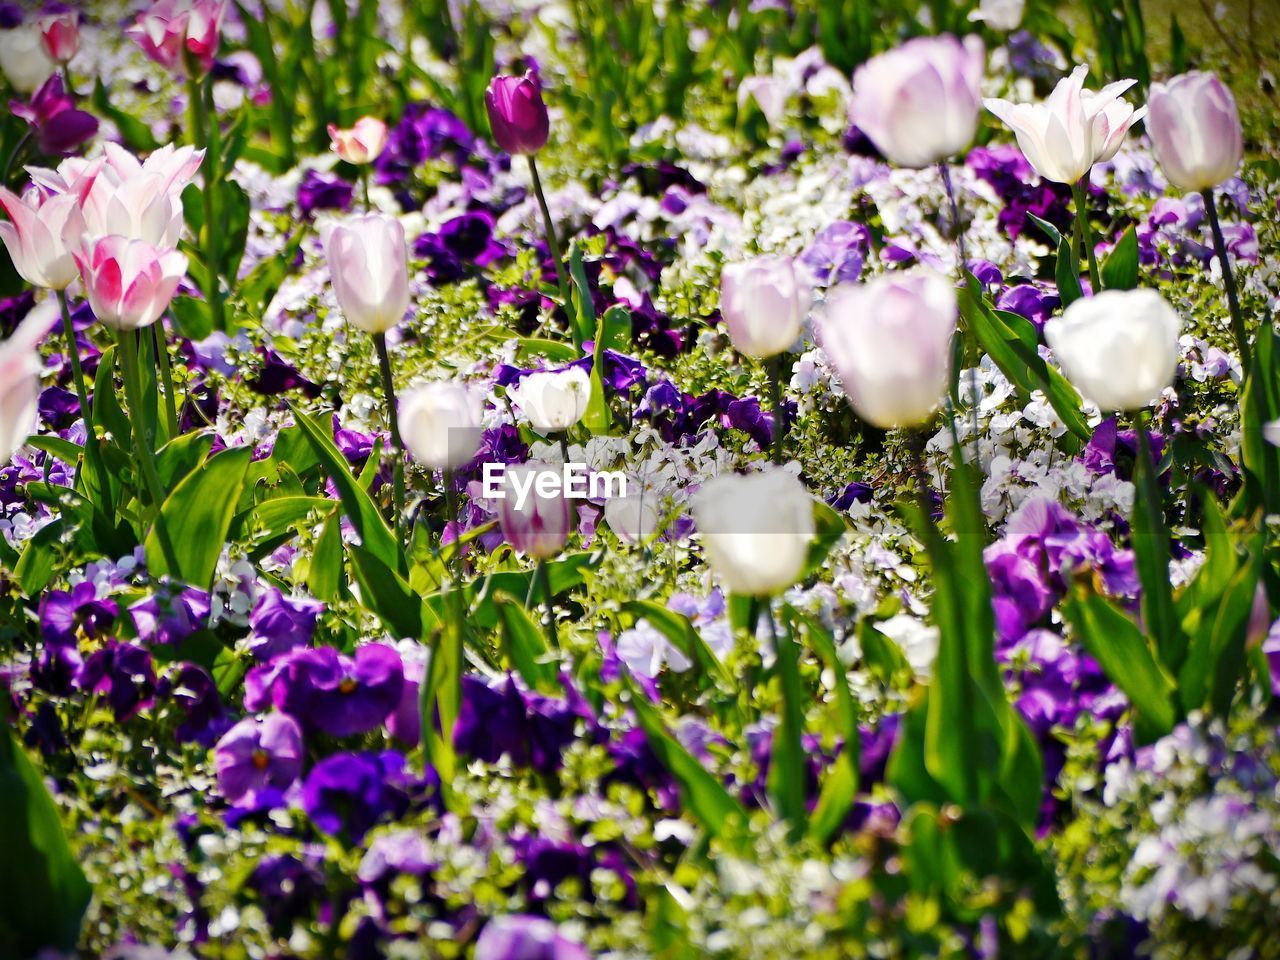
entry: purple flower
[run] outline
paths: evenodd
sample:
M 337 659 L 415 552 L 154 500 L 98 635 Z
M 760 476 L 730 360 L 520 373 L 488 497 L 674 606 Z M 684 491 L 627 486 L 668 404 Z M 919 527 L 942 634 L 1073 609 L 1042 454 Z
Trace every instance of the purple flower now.
M 207 670 L 197 664 L 183 663 L 177 673 L 162 680 L 158 694 L 161 698 L 170 697 L 186 716 L 174 731 L 179 743 L 195 742 L 208 749 L 231 725 L 216 685 Z
M 353 658 L 340 654 L 332 648 L 295 648 L 269 663 L 253 668 L 246 679 L 245 708 L 254 713 L 271 704 L 297 718 L 310 728 L 332 736 L 349 736 L 370 731 L 379 726 L 398 705 L 404 680 L 401 658 L 394 649 L 383 644 L 368 644 L 357 649 Z
M 139 638 L 151 644 L 169 645 L 178 643 L 207 624 L 211 608 L 209 594 L 195 587 L 186 587 L 177 593 L 159 593 L 128 608 Z
M 836 221 L 818 232 L 814 240 L 801 254 L 797 260 L 806 268 L 814 285 L 826 286 L 831 283 L 856 282 L 861 273 L 866 256 L 870 249 L 870 233 L 864 225 L 847 221 Z
M 494 76 L 485 94 L 485 103 L 494 140 L 500 148 L 510 154 L 535 154 L 546 144 L 549 134 L 549 121 L 547 109 L 543 101 L 540 82 L 536 74 L 529 72 L 522 76 Z
M 41 632 L 45 641 L 52 644 L 76 644 L 81 630 L 88 638 L 99 638 L 112 629 L 119 612 L 118 604 L 111 598 L 97 599 L 95 584 L 83 580 L 69 591 L 51 590 L 40 599 L 39 612 Z
M 1044 582 L 1044 574 L 1033 560 L 1022 554 L 1007 540 L 988 547 L 984 553 L 985 564 L 992 584 L 994 609 L 998 632 L 1002 640 L 1009 642 L 1016 641 L 1035 623 L 1043 617 L 1053 605 L 1054 594 Z
M 403 874 L 423 876 L 436 867 L 427 838 L 415 829 L 404 829 L 379 835 L 371 842 L 358 870 L 358 877 L 362 883 L 371 884 L 377 883 L 390 875 Z
M 310 599 L 287 597 L 276 587 L 270 586 L 265 590 L 252 611 L 249 621 L 251 629 L 249 648 L 259 660 L 268 659 L 295 647 L 309 645 L 315 629 L 317 617 L 324 609 L 324 603 Z
M 409 799 L 406 788 L 411 784 L 405 773 L 404 757 L 393 751 L 380 752 L 340 753 L 329 756 L 312 768 L 302 787 L 302 806 L 314 825 L 323 832 L 335 836 L 343 835 L 357 843 L 370 828 L 386 815 L 398 817 L 408 809 Z
M 61 74 L 54 72 L 27 103 L 15 99 L 8 104 L 13 114 L 24 119 L 31 125 L 37 145 L 43 154 L 55 156 L 71 153 L 97 134 L 99 123 L 93 115 L 76 108 L 74 99 L 66 95 Z
M 295 783 L 302 769 L 303 749 L 302 731 L 296 721 L 288 715 L 274 711 L 261 718 L 246 717 L 233 726 L 216 744 L 214 759 L 219 787 L 224 796 L 233 803 L 243 800 L 252 804 L 259 794 L 268 787 L 283 790 Z
M 313 169 L 309 169 L 303 176 L 298 188 L 297 199 L 300 212 L 305 217 L 310 217 L 317 210 L 350 210 L 355 186 L 336 175 L 325 175 Z
M 112 640 L 95 652 L 86 660 L 77 683 L 81 688 L 106 697 L 117 722 L 123 722 L 151 704 L 156 690 L 156 681 L 150 653 L 142 647 Z
M 590 960 L 590 956 L 582 946 L 560 934 L 555 924 L 545 918 L 531 915 L 509 915 L 491 919 L 481 932 L 475 947 L 474 960 Z
M 303 916 L 324 894 L 324 875 L 318 863 L 309 858 L 305 861 L 288 854 L 264 857 L 254 869 L 248 880 L 248 886 L 257 893 L 260 903 L 275 936 L 287 939 L 294 921 Z
M 1044 324 L 1061 303 L 1059 296 L 1055 293 L 1044 291 L 1034 283 L 1022 283 L 1005 288 L 999 295 L 996 305 L 998 309 L 1019 315 L 1032 322 L 1039 329 L 1043 329 Z

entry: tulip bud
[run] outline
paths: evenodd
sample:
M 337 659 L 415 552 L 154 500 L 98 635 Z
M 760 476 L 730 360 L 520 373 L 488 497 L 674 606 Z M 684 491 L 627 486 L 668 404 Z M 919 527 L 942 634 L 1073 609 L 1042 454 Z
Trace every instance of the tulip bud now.
M 67 237 L 77 237 L 83 229 L 83 219 L 76 196 L 56 196 L 42 200 L 37 192 L 30 192 L 25 200 L 0 187 L 0 204 L 9 216 L 9 222 L 0 222 L 0 236 L 18 273 L 33 286 L 57 290 L 65 289 L 77 276 L 76 264 L 67 242 Z
M 12 336 L 0 343 L 0 465 L 7 464 L 15 451 L 24 444 L 37 425 L 40 376 L 43 366 L 38 348 L 40 342 L 57 320 L 59 313 L 56 301 L 49 297 L 32 308 Z
M 1163 390 L 1172 384 L 1179 359 L 1180 317 L 1163 296 L 1151 289 L 1109 290 L 1073 302 L 1060 317 L 1049 320 L 1044 329 L 1045 339 L 1065 374 L 1083 394 L 1105 411 L 1134 411 L 1156 402 Z
M 406 241 L 402 224 L 394 217 L 378 214 L 369 214 L 340 223 L 329 222 L 322 226 L 321 237 L 329 264 L 334 291 L 339 305 L 348 321 L 368 333 L 383 333 L 401 321 L 410 304 Z
M 1197 191 L 1215 187 L 1235 174 L 1240 165 L 1243 153 L 1243 137 L 1237 106 L 1231 91 L 1212 73 L 1195 71 L 1175 77 L 1166 83 L 1152 83 L 1149 95 L 1150 116 L 1146 125 L 1157 160 L 1168 181 L 1183 191 Z
M 560 486 L 562 480 L 560 470 L 543 463 L 532 461 L 525 464 L 508 466 L 504 473 L 503 496 L 498 502 L 499 525 L 507 541 L 516 551 L 536 559 L 545 559 L 556 555 L 564 546 L 573 527 L 573 508 Z
M 0 67 L 11 86 L 21 94 L 30 94 L 37 90 L 54 72 L 56 65 L 46 51 L 39 28 L 34 23 L 0 31 Z
M 800 333 L 810 300 L 808 292 L 799 286 L 791 258 L 776 256 L 762 256 L 746 262 L 726 265 L 721 273 L 721 311 L 731 341 L 740 352 L 749 356 L 764 358 L 783 352 L 795 342 Z
M 399 423 L 401 435 L 411 455 L 429 469 L 453 470 L 466 464 L 474 457 L 480 446 L 484 397 L 482 392 L 459 381 L 443 381 L 424 385 L 407 393 L 399 405 Z
M 149 9 L 138 14 L 135 23 L 126 30 L 127 35 L 133 36 L 147 57 L 167 69 L 185 73 L 188 58 L 204 74 L 210 70 L 220 43 L 221 22 L 226 8 L 226 0 L 158 0 Z
M 546 107 L 542 99 L 540 83 L 530 71 L 523 76 L 494 76 L 486 92 L 485 101 L 494 140 L 500 148 L 510 154 L 535 154 L 545 146 L 549 135 L 549 120 Z
M 771 128 L 776 127 L 783 118 L 789 94 L 786 85 L 779 79 L 770 75 L 756 75 L 743 78 L 738 87 L 738 109 L 744 111 L 749 102 L 754 101 Z
M 756 474 L 720 476 L 703 484 L 692 500 L 693 515 L 708 564 L 725 582 L 732 594 L 763 596 L 775 594 L 794 584 L 803 572 L 815 530 L 812 498 L 798 479 L 781 468 L 770 467 Z
M 978 8 L 969 14 L 969 21 L 984 22 L 990 29 L 1005 32 L 1010 32 L 1017 29 L 1021 23 L 1025 10 L 1025 0 L 981 0 Z
M 168 306 L 187 269 L 187 258 L 180 252 L 159 250 L 143 240 L 131 240 L 118 236 L 108 236 L 94 240 L 86 238 L 73 254 L 80 271 L 89 303 L 96 317 L 107 326 L 117 330 L 133 330 L 153 324 Z
M 1122 93 L 1137 81 L 1129 79 L 1110 84 L 1097 93 L 1085 90 L 1083 84 L 1089 67 L 1082 65 L 1060 81 L 1046 101 L 1032 104 L 1015 104 L 1003 99 L 988 99 L 984 101 L 987 108 L 1014 131 L 1019 146 L 1027 160 L 1043 179 L 1074 185 L 1086 174 L 1100 155 L 1113 156 L 1124 133 L 1113 140 L 1113 135 L 1120 126 L 1127 133 L 1128 126 L 1141 117 L 1141 113 L 1124 116 L 1109 111 Z M 1095 130 L 1103 142 L 1095 145 Z M 1096 122 L 1102 114 L 1107 114 L 1100 125 Z
M 986 56 L 981 38 L 967 35 L 962 42 L 951 35 L 915 38 L 866 62 L 855 72 L 851 113 L 852 120 L 890 161 L 905 167 L 922 168 L 963 151 L 974 138 L 981 101 L 980 87 Z
M 610 529 L 624 542 L 634 544 L 646 540 L 656 532 L 662 519 L 657 494 L 649 489 L 623 497 L 608 498 L 605 502 L 603 512 L 604 518 Z
M 546 435 L 566 430 L 578 423 L 586 412 L 591 390 L 589 374 L 580 367 L 567 367 L 557 371 L 536 372 L 523 377 L 517 385 L 508 388 L 507 394 L 536 432 Z
M 37 21 L 45 51 L 55 63 L 66 64 L 75 56 L 79 47 L 79 16 L 74 10 L 46 15 Z
M 954 287 L 940 274 L 924 267 L 905 272 L 883 275 L 863 285 L 839 285 L 829 296 L 820 321 L 820 343 L 840 376 L 841 386 L 860 417 L 881 428 L 916 426 L 930 418 L 949 387 L 952 363 L 952 341 L 956 330 L 957 305 Z
M 351 164 L 358 165 L 370 163 L 381 154 L 386 143 L 388 134 L 386 124 L 375 118 L 366 116 L 361 118 L 349 129 L 341 129 L 331 123 L 328 127 L 328 133 L 331 139 L 332 147 L 341 159 Z

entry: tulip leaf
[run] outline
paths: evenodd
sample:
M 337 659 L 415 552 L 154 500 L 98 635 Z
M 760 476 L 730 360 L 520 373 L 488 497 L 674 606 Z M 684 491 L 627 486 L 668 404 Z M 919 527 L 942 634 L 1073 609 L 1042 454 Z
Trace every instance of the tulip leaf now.
M 145 121 L 125 110 L 116 107 L 109 92 L 99 77 L 95 81 L 91 99 L 94 110 L 100 115 L 110 120 L 116 127 L 126 144 L 134 151 L 148 153 L 158 148 L 160 144 Z
M 232 522 L 252 452 L 249 446 L 229 448 L 216 455 L 182 480 L 165 499 L 160 515 L 145 543 L 148 570 L 157 575 L 166 573 L 207 591 L 212 584 L 218 560 Z M 178 569 L 170 569 L 160 542 L 161 525 L 173 548 Z
M 363 548 L 390 570 L 405 572 L 405 563 L 401 551 L 389 526 L 374 502 L 352 474 L 345 459 L 332 440 L 316 422 L 305 414 L 296 404 L 290 401 L 290 407 L 309 444 L 338 492 L 345 511 L 360 538 Z
M 1171 732 L 1178 717 L 1173 700 L 1174 686 L 1155 658 L 1137 624 L 1108 600 L 1094 593 L 1084 584 L 1078 584 L 1066 607 L 1066 614 L 1078 639 L 1107 675 L 1128 697 L 1135 711 L 1135 735 L 1139 743 L 1149 743 Z
M 171 317 L 179 333 L 183 336 L 194 341 L 202 340 L 213 332 L 213 323 L 208 303 L 204 300 L 188 296 L 177 296 L 171 301 L 169 309 Z
M 1253 357 L 1242 392 L 1241 407 L 1241 458 L 1245 479 L 1246 497 L 1239 498 L 1242 509 L 1264 508 L 1268 514 L 1280 513 L 1280 447 L 1267 441 L 1263 431 L 1266 424 L 1280 418 L 1280 339 L 1265 323 L 1255 337 Z
M 335 507 L 330 512 L 313 547 L 308 573 L 307 585 L 312 594 L 318 599 L 331 602 L 337 599 L 342 587 L 342 568 L 343 546 L 341 535 L 341 510 Z
M 1055 277 L 1061 302 L 1064 309 L 1083 296 L 1078 264 L 1073 243 L 1069 236 L 1063 236 L 1058 244 Z
M 354 544 L 348 544 L 348 552 L 355 581 L 359 585 L 361 603 L 381 619 L 389 632 L 397 639 L 420 639 L 423 634 L 422 600 L 395 571 L 369 550 Z
M 818 572 L 822 567 L 829 553 L 847 532 L 848 526 L 844 516 L 827 503 L 814 499 L 815 535 L 810 545 L 802 578 L 806 578 Z
M 1101 268 L 1100 277 L 1104 288 L 1110 290 L 1130 290 L 1137 287 L 1139 274 L 1139 250 L 1135 227 L 1130 225 L 1107 257 Z
M 172 440 L 157 452 L 156 464 L 162 489 L 171 490 L 192 472 L 205 462 L 213 443 L 212 433 L 200 433 L 192 432 L 180 436 Z
M 655 602 L 647 600 L 629 600 L 622 603 L 622 610 L 632 615 L 637 621 L 643 619 L 660 632 L 690 661 L 697 664 L 701 675 L 708 678 L 716 678 L 723 687 L 731 690 L 736 688 L 735 679 L 723 663 L 707 645 L 704 639 L 687 617 Z
M 511 663 L 530 687 L 546 694 L 555 694 L 559 688 L 556 665 L 548 659 L 548 649 L 543 637 L 543 631 L 521 604 L 505 594 L 499 594 L 494 601 L 501 625 L 501 633 L 505 650 Z
M 571 344 L 561 341 L 531 337 L 523 337 L 516 340 L 516 358 L 522 362 L 527 362 L 530 357 L 539 356 L 560 363 L 568 363 L 579 358 L 581 354 L 580 350 Z M 503 330 L 504 339 L 510 331 Z
M 27 596 L 34 597 L 41 593 L 52 580 L 57 560 L 65 549 L 62 543 L 62 538 L 68 527 L 66 519 L 60 517 L 40 528 L 23 548 L 14 571 L 17 582 Z
M 1052 247 L 1057 250 L 1062 241 L 1062 234 L 1055 225 L 1033 214 L 1028 212 L 1027 216 L 1049 239 Z
M 1170 535 L 1164 516 L 1162 493 L 1150 452 L 1146 418 L 1143 414 L 1136 426 L 1139 436 L 1139 449 L 1134 472 L 1135 491 L 1131 528 L 1131 538 L 1137 570 L 1142 587 L 1141 608 L 1147 631 L 1152 636 L 1159 659 L 1166 668 L 1175 673 L 1180 669 L 1186 652 L 1187 639 L 1181 628 L 1173 600 L 1169 570 L 1170 560 Z
M 575 346 L 581 347 L 583 343 L 594 335 L 596 330 L 596 315 L 593 298 L 586 272 L 581 246 L 575 242 L 571 246 L 569 262 L 574 304 L 566 304 L 565 308 L 573 323 L 574 339 Z

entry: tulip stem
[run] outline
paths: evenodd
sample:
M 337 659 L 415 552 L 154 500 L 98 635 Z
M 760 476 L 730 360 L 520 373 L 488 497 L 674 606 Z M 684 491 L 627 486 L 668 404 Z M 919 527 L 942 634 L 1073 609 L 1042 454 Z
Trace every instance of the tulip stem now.
M 1096 295 L 1102 291 L 1102 287 L 1093 239 L 1091 225 L 1089 224 L 1085 192 L 1085 181 L 1083 177 L 1081 180 L 1072 185 L 1072 189 L 1075 211 L 1075 232 L 1077 244 L 1083 248 L 1083 254 L 1087 259 L 1089 276 L 1092 293 Z
M 1219 219 L 1214 194 L 1212 188 L 1207 188 L 1201 193 L 1213 236 L 1216 254 L 1221 266 L 1233 333 L 1245 372 L 1250 370 L 1250 346 L 1243 316 L 1241 312 L 1235 280 Z
M 222 331 L 225 327 L 220 277 L 221 255 L 214 200 L 217 178 L 217 154 L 219 149 L 216 118 L 212 115 L 205 98 L 204 84 L 198 74 L 194 57 L 187 57 L 188 95 L 192 141 L 205 150 L 201 196 L 203 205 L 203 249 L 206 284 L 205 292 L 214 329 Z
M 545 559 L 540 558 L 537 563 L 534 575 L 542 595 L 544 610 L 544 627 L 549 646 L 553 649 L 558 649 L 559 645 L 553 605 L 553 597 L 547 564 Z
M 530 171 L 535 193 L 541 209 L 544 222 L 546 238 L 554 261 L 557 280 L 567 317 L 571 308 L 570 289 L 565 275 L 561 249 L 549 207 L 544 192 L 534 154 L 525 154 Z M 577 329 L 570 318 L 571 328 Z
M 161 317 L 152 327 L 157 362 L 164 390 L 168 436 L 170 440 L 179 436 L 179 425 L 177 413 L 176 396 L 173 384 L 171 365 L 166 339 L 161 333 L 163 322 Z
M 780 354 L 767 359 L 768 383 L 771 411 L 773 412 L 771 461 L 780 465 L 784 459 L 784 439 L 787 428 L 787 412 L 783 398 L 783 386 L 782 382 L 785 366 L 784 354 Z
M 99 493 L 105 500 L 109 498 L 110 492 L 109 481 L 103 467 L 80 357 L 78 344 L 65 290 L 58 290 L 57 297 L 59 302 L 64 334 L 82 419 L 85 429 L 85 464 L 93 470 Z M 114 513 L 113 509 L 107 512 L 109 517 Z
M 366 213 L 372 212 L 369 191 L 369 169 L 368 164 L 361 165 L 361 181 L 363 197 L 363 202 Z
M 405 450 L 399 428 L 397 404 L 392 369 L 386 343 L 385 332 L 374 333 L 373 338 L 379 361 L 392 443 L 395 450 L 395 460 L 393 474 L 394 519 L 398 542 L 404 542 L 403 522 L 405 494 L 404 471 Z
M 945 160 L 938 163 L 938 169 L 950 207 L 953 236 L 957 247 L 959 283 L 962 289 L 967 289 L 969 276 L 965 234 L 960 215 L 960 210 L 948 164 Z M 973 453 L 973 463 L 980 467 L 980 416 L 981 390 L 978 367 L 976 365 L 971 369 L 970 378 L 971 404 L 970 414 L 974 448 Z M 958 379 L 953 378 L 954 400 L 957 408 L 959 404 Z M 976 343 L 976 336 L 970 332 L 968 337 Z
M 154 460 L 154 453 L 146 437 L 141 412 L 143 408 L 136 338 L 133 330 L 118 330 L 117 335 L 127 402 L 139 467 L 155 510 L 155 529 L 170 575 L 175 577 L 180 576 L 180 568 L 161 514 L 164 497 L 163 489 Z

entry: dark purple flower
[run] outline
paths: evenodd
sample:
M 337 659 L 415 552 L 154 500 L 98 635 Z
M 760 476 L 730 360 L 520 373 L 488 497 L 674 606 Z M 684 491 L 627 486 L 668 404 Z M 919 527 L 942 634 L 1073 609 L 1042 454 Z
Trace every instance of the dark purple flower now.
M 406 776 L 403 756 L 393 751 L 333 754 L 315 765 L 307 776 L 302 789 L 302 806 L 314 825 L 324 833 L 335 836 L 343 835 L 353 842 L 358 842 L 364 834 L 385 816 L 399 817 L 408 809 L 409 796 L 405 789 L 412 784 Z
M 266 660 L 295 647 L 310 645 L 318 616 L 324 609 L 324 603 L 311 599 L 287 597 L 276 587 L 269 586 L 258 600 L 249 618 L 251 631 L 249 646 L 255 657 Z
M 304 752 L 302 732 L 296 721 L 288 715 L 274 711 L 263 717 L 246 717 L 234 725 L 218 742 L 215 748 L 214 760 L 220 791 L 233 804 L 244 799 L 251 804 L 259 793 L 269 787 L 284 791 L 295 782 L 301 771 Z
M 179 743 L 195 742 L 208 749 L 231 725 L 216 685 L 207 670 L 197 664 L 184 663 L 176 672 L 163 680 L 157 694 L 162 698 L 169 697 L 182 711 L 185 717 L 174 732 Z
M 113 598 L 97 598 L 95 584 L 83 580 L 69 591 L 53 590 L 45 593 L 38 607 L 42 635 L 45 641 L 52 644 L 77 644 L 80 632 L 90 638 L 99 638 L 111 630 L 119 613 L 119 606 Z
M 264 348 L 259 349 L 263 362 L 258 374 L 247 383 L 249 389 L 263 396 L 274 396 L 295 389 L 300 389 L 304 395 L 312 399 L 320 396 L 320 387 L 305 377 L 292 365 L 283 360 L 275 351 Z
M 567 880 L 576 879 L 583 890 L 591 890 L 590 878 L 595 862 L 592 852 L 582 844 L 575 841 L 562 842 L 541 837 L 533 837 L 517 843 L 517 857 L 523 863 L 530 899 L 536 902 L 543 902 L 551 898 L 559 885 Z
M 53 156 L 70 153 L 95 136 L 98 130 L 98 120 L 92 115 L 75 107 L 75 100 L 66 94 L 61 75 L 55 71 L 27 103 L 15 99 L 8 104 L 13 114 L 26 120 L 33 130 L 36 142 L 41 152 Z
M 47 388 L 40 394 L 38 408 L 41 421 L 57 429 L 63 429 L 78 418 L 80 409 L 77 394 L 71 391 L 55 385 Z
M 349 736 L 370 731 L 382 724 L 399 703 L 404 679 L 401 658 L 393 648 L 383 644 L 367 644 L 357 649 L 353 658 L 346 656 L 331 648 L 294 648 L 271 662 L 254 668 L 246 679 L 245 708 L 254 713 L 271 704 L 297 718 L 311 729 L 334 736 Z
M 140 646 L 110 640 L 86 660 L 78 682 L 81 688 L 104 696 L 112 709 L 117 722 L 123 722 L 151 704 L 156 690 L 156 681 L 150 653 Z
M 985 564 L 992 584 L 993 603 L 999 636 L 1006 642 L 1016 641 L 1049 611 L 1055 599 L 1053 593 L 1044 581 L 1045 574 L 1038 565 L 1006 540 L 986 548 L 984 555 Z
M 545 918 L 531 915 L 508 915 L 490 920 L 481 932 L 475 947 L 474 960 L 590 960 L 590 955 L 582 946 L 560 934 L 555 924 Z
M 311 217 L 316 210 L 341 210 L 345 211 L 350 209 L 354 193 L 354 185 L 334 174 L 326 175 L 310 168 L 303 176 L 298 186 L 297 199 L 299 210 L 304 217 Z
M 324 895 L 324 876 L 319 864 L 311 859 L 301 860 L 290 854 L 264 857 L 254 869 L 248 880 L 248 886 L 258 895 L 259 901 L 275 936 L 287 938 L 294 922 L 308 913 L 314 904 L 320 901 Z
M 1035 324 L 1038 329 L 1042 329 L 1045 323 L 1061 303 L 1059 296 L 1055 293 L 1044 291 L 1032 283 L 1021 283 L 1007 288 L 1000 293 L 996 305 L 1000 310 L 1020 315 Z
M 494 76 L 486 92 L 485 102 L 494 141 L 503 150 L 510 154 L 535 154 L 546 144 L 549 134 L 549 119 L 547 109 L 542 97 L 540 82 L 536 74 L 529 72 L 522 76 Z

